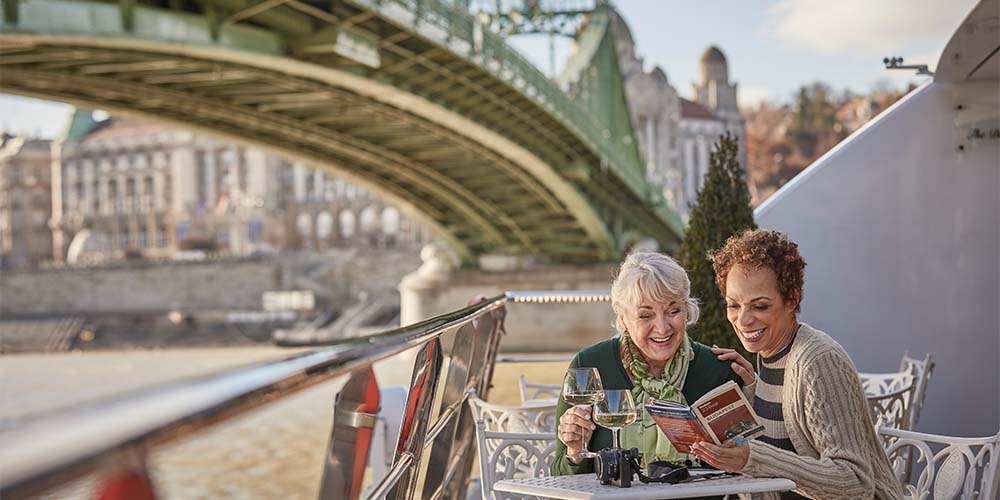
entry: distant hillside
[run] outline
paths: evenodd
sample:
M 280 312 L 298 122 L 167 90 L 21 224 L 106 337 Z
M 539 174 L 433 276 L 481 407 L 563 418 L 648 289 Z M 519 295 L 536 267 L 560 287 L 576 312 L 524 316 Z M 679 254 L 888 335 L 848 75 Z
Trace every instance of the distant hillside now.
M 877 90 L 868 95 L 860 95 L 847 92 L 836 94 L 824 83 L 815 83 L 800 88 L 793 105 L 779 105 L 763 102 L 755 108 L 742 110 L 746 123 L 747 177 L 753 206 L 757 206 L 792 178 L 838 143 L 911 90 L 912 86 L 905 90 L 883 89 Z

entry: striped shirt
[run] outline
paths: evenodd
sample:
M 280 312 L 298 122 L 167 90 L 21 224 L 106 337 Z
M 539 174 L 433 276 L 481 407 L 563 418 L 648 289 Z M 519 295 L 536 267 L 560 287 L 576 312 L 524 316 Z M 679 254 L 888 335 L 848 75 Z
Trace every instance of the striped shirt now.
M 784 384 L 784 375 L 789 353 L 794 341 L 794 335 L 786 347 L 778 353 L 771 357 L 759 357 L 759 376 L 753 406 L 764 428 L 764 433 L 756 439 L 763 442 L 791 452 L 796 453 L 794 446 L 788 435 L 784 422 L 782 410 L 782 392 Z M 782 492 L 779 497 L 783 500 L 794 500 L 806 498 L 793 492 Z

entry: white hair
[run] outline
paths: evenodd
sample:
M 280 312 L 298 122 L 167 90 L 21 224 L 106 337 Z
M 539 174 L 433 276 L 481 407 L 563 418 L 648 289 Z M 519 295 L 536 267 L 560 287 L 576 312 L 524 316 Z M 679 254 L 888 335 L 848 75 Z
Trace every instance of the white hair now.
M 671 257 L 658 252 L 633 252 L 626 256 L 613 282 L 611 291 L 612 307 L 618 319 L 615 323 L 616 330 L 622 334 L 621 319 L 628 311 L 633 310 L 645 301 L 667 304 L 674 301 L 683 302 L 686 307 L 686 323 L 689 327 L 697 322 L 700 312 L 697 299 L 690 296 L 690 281 L 685 270 Z

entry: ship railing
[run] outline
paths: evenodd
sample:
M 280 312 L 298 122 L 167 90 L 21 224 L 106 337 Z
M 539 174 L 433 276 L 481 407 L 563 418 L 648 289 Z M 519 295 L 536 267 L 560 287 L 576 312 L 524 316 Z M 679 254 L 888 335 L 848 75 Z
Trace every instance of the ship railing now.
M 147 460 L 153 451 L 283 400 L 303 390 L 342 376 L 347 379 L 335 398 L 333 420 L 318 497 L 322 499 L 344 498 L 435 499 L 465 499 L 475 453 L 474 418 L 465 402 L 470 388 L 485 397 L 489 392 L 508 303 L 560 304 L 611 300 L 607 291 L 569 291 L 561 292 L 508 292 L 418 323 L 369 336 L 343 340 L 280 360 L 257 363 L 215 374 L 163 384 L 70 409 L 8 431 L 0 442 L 0 499 L 15 500 L 37 496 L 87 477 L 96 478 L 103 498 L 156 498 Z M 373 363 L 406 352 L 413 354 L 413 366 L 404 413 L 391 467 L 383 478 L 363 489 L 374 428 L 380 412 L 379 387 L 374 374 Z M 446 334 L 451 342 L 446 354 L 441 341 Z

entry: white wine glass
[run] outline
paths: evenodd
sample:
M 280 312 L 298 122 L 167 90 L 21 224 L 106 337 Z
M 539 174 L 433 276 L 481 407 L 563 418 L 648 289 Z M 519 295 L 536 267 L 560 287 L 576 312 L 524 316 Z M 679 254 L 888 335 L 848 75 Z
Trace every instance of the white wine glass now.
M 604 390 L 602 398 L 595 402 L 594 406 L 593 417 L 595 423 L 612 431 L 613 435 L 613 449 L 620 449 L 619 437 L 620 429 L 635 422 L 638 414 L 631 391 L 627 390 Z
M 599 373 L 596 368 L 571 368 L 566 371 L 563 382 L 562 396 L 565 401 L 575 407 L 584 407 L 591 406 L 604 396 L 604 392 Z M 586 458 L 594 456 L 588 449 L 588 444 L 584 441 L 582 451 L 572 456 L 576 458 L 581 457 Z

